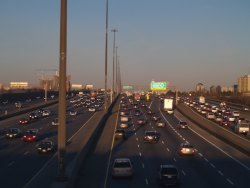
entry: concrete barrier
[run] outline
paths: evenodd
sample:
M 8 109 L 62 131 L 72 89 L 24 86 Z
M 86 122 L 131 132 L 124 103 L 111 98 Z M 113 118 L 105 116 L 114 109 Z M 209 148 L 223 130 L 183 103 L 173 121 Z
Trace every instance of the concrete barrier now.
M 208 120 L 204 117 L 196 114 L 191 108 L 182 103 L 177 106 L 175 104 L 176 109 L 183 115 L 195 124 L 216 137 L 232 146 L 238 150 L 244 153 L 249 156 L 250 156 L 250 140 L 246 139 L 245 139 L 234 133 L 218 125 L 216 125 Z

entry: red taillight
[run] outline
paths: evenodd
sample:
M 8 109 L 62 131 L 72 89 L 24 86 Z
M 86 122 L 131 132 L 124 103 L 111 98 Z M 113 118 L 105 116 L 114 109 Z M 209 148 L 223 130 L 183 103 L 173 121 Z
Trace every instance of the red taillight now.
M 189 125 L 184 125 L 187 126 Z
M 183 148 L 182 147 L 181 152 L 183 152 Z
M 250 132 L 250 127 L 249 130 Z
M 181 124 L 178 126 L 183 126 Z
M 112 171 L 115 172 L 114 168 L 113 167 Z
M 143 122 L 145 122 L 144 120 Z
M 194 154 L 194 149 L 192 151 Z
M 155 140 L 157 137 L 158 136 L 155 136 Z
M 114 134 L 117 135 L 117 133 Z
M 130 168 L 130 172 L 134 171 L 132 170 L 134 169 Z
M 145 137 L 146 139 L 146 136 Z

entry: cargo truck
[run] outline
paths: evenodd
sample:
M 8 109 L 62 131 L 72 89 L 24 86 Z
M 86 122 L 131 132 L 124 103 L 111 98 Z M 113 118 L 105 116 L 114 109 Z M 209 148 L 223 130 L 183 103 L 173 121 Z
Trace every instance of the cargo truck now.
M 91 92 L 91 100 L 96 100 L 94 91 L 92 94 Z
M 167 112 L 167 114 L 173 114 L 173 99 L 164 99 L 163 110 Z
M 205 97 L 200 96 L 199 99 L 200 108 L 201 106 L 202 108 L 205 104 Z
M 135 96 L 135 101 L 140 101 L 140 93 L 136 93 Z

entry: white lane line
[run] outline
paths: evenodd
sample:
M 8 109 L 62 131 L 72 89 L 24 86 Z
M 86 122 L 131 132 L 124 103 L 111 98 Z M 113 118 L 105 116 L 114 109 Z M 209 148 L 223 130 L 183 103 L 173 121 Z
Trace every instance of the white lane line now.
M 23 154 L 25 155 L 30 151 L 28 151 Z
M 36 146 L 37 147 L 39 144 L 36 145 Z
M 142 166 L 144 169 L 144 164 L 142 162 Z
M 212 164 L 210 162 L 210 164 L 213 168 L 217 168 Z
M 134 127 L 134 124 L 133 125 Z
M 138 146 L 139 148 L 139 143 Z
M 164 141 L 161 142 L 164 144 Z
M 200 153 L 199 154 L 200 156 L 204 156 Z
M 11 166 L 14 162 L 14 161 L 8 165 L 9 166 Z
M 153 126 L 152 128 L 154 128 Z
M 135 131 L 135 128 L 134 129 Z
M 207 162 L 210 162 L 205 158 L 203 159 Z
M 143 156 L 141 155 L 143 154 L 139 153 L 140 156 Z
M 49 138 L 44 139 L 47 140 Z
M 218 170 L 218 174 L 219 172 L 223 177 L 224 174 Z
M 168 148 L 166 149 L 169 151 L 170 151 Z
M 138 138 L 135 139 L 138 140 Z
M 179 136 L 182 138 L 182 136 L 180 134 Z
M 13 145 L 14 144 L 10 144 L 10 145 L 7 146 L 9 147 Z
M 189 143 L 187 140 L 186 143 Z
M 226 180 L 233 185 L 234 185 L 234 183 L 228 179 Z
M 173 158 L 175 162 L 177 162 L 175 158 Z
M 185 140 L 185 138 L 181 138 L 184 140 Z
M 146 183 L 146 185 L 148 185 L 148 181 L 149 180 L 145 179 Z
M 199 150 L 195 149 L 196 152 Z
M 182 170 L 182 173 L 186 176 L 185 172 Z

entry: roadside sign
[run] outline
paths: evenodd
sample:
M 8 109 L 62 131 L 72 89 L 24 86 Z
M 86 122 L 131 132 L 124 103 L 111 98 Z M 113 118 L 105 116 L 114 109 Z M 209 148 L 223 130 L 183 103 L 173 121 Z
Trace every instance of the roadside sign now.
M 157 82 L 155 83 L 151 83 L 151 90 L 166 90 L 166 82 Z
M 133 89 L 133 86 L 123 86 L 123 89 Z

